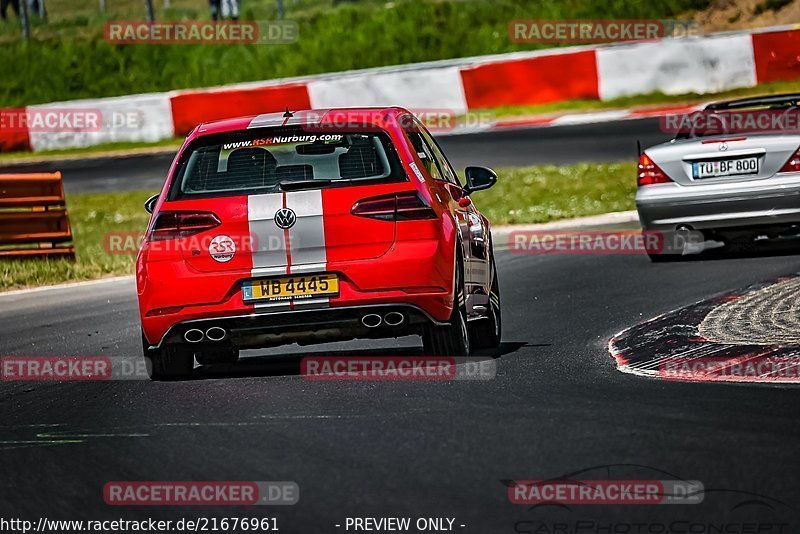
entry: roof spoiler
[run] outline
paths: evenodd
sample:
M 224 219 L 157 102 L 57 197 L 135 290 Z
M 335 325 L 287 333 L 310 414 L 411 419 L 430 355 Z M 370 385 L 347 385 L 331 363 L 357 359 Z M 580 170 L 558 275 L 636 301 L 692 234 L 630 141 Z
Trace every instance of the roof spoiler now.
M 800 93 L 785 93 L 787 94 L 768 95 L 742 98 L 733 100 L 710 103 L 704 108 L 707 110 L 732 110 L 751 107 L 762 106 L 785 106 L 798 107 L 800 100 Z

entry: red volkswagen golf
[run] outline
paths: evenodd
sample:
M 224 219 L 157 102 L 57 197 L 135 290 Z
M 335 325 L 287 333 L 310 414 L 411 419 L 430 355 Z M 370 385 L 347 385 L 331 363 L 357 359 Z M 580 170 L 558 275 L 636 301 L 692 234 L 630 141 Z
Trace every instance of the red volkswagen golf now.
M 496 347 L 500 342 L 501 324 L 499 290 L 488 220 L 471 203 L 470 193 L 493 186 L 497 175 L 486 167 L 468 167 L 464 186 L 436 142 L 415 116 L 402 108 L 367 108 L 277 113 L 201 124 L 189 135 L 175 159 L 162 192 L 145 204 L 152 215 L 137 261 L 137 282 L 144 354 L 153 379 L 167 379 L 191 374 L 195 358 L 199 364 L 236 361 L 240 350 L 292 343 L 306 344 L 362 338 L 390 338 L 412 334 L 421 335 L 427 355 L 467 355 L 474 348 Z

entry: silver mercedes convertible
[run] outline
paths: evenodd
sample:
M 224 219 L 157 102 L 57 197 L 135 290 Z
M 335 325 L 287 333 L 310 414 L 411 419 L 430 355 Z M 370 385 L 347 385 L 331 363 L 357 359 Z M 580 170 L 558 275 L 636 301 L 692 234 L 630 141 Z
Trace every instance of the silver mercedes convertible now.
M 652 261 L 664 261 L 704 249 L 702 243 L 712 241 L 721 246 L 779 239 L 800 235 L 800 93 L 746 98 L 709 104 L 701 111 L 686 116 L 662 118 L 662 127 L 676 134 L 674 140 L 645 149 L 640 155 L 636 204 L 643 230 L 665 236 L 658 250 L 647 250 Z

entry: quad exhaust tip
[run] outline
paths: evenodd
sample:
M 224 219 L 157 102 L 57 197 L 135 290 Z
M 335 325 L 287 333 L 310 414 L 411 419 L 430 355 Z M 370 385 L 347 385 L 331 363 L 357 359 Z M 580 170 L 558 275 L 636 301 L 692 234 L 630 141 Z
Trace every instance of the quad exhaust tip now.
M 362 317 L 361 321 L 363 325 L 369 328 L 375 328 L 381 325 L 383 321 L 380 315 L 376 314 L 367 314 Z
M 383 319 L 386 325 L 391 326 L 398 326 L 404 322 L 405 318 L 403 314 L 399 312 L 394 311 L 386 314 Z
M 393 311 L 386 313 L 382 318 L 380 315 L 373 313 L 367 314 L 362 317 L 361 321 L 363 325 L 369 328 L 377 328 L 383 324 L 390 327 L 395 327 L 403 324 L 405 320 L 405 315 L 399 312 Z
M 184 337 L 185 340 L 190 343 L 199 343 L 204 339 L 205 335 L 203 331 L 198 329 L 190 329 L 185 332 Z
M 227 336 L 227 332 L 223 328 L 219 327 L 212 327 L 207 330 L 205 334 L 206 338 L 210 341 L 214 341 L 215 342 L 223 340 Z

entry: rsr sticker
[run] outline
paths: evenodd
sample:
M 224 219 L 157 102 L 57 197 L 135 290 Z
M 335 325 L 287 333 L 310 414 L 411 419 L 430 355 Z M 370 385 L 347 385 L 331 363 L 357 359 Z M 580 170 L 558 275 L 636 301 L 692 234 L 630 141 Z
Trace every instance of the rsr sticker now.
M 233 259 L 236 252 L 236 246 L 232 238 L 226 235 L 219 235 L 212 239 L 209 245 L 209 253 L 214 260 L 221 263 L 226 263 Z

